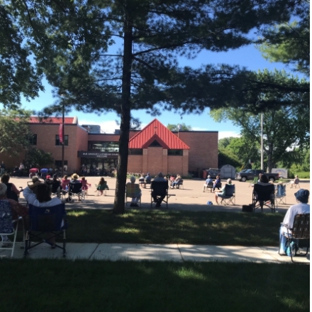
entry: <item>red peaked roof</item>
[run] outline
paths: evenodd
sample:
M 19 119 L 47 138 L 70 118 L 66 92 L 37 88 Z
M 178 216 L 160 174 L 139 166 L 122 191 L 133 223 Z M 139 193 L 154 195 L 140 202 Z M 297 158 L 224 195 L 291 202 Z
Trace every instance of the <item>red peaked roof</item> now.
M 187 145 L 175 135 L 172 132 L 156 119 L 155 119 L 150 123 L 142 130 L 136 134 L 130 139 L 129 144 L 129 149 L 138 149 L 147 148 L 152 142 L 157 141 L 164 149 L 179 149 L 188 150 L 191 148 Z
M 58 124 L 62 123 L 62 117 L 52 117 L 40 118 L 37 116 L 31 116 L 29 122 L 32 123 L 47 123 Z M 64 123 L 67 124 L 78 124 L 78 120 L 77 117 L 65 117 L 64 119 Z

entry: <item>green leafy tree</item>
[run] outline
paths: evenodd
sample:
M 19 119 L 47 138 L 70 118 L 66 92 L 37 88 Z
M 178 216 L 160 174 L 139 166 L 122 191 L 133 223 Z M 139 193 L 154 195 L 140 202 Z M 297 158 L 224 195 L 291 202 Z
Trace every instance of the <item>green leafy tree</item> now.
M 293 154 L 288 151 L 292 147 L 297 147 L 301 150 L 309 146 L 309 128 L 305 116 L 309 116 L 309 107 L 303 106 L 289 107 L 283 107 L 279 110 L 267 110 L 264 114 L 263 132 L 264 144 L 264 154 L 266 158 L 267 167 L 269 172 L 280 161 L 288 161 Z M 225 119 L 229 119 L 236 125 L 241 127 L 241 133 L 243 139 L 255 146 L 260 146 L 261 137 L 260 130 L 260 116 L 240 110 L 232 109 L 220 109 L 211 111 L 211 115 L 215 120 L 220 122 Z M 242 150 L 238 153 L 243 153 L 243 148 Z
M 222 158 L 220 164 L 225 164 L 224 161 L 226 161 L 226 157 L 228 157 L 232 160 L 231 164 L 229 161 L 228 163 L 234 166 L 238 169 L 242 169 L 249 165 L 250 160 L 255 166 L 259 166 L 257 161 L 259 157 L 259 146 L 254 141 L 250 141 L 247 137 L 229 137 L 225 138 L 219 140 L 218 144 L 219 154 L 219 160 L 221 154 Z M 219 117 L 214 117 L 217 118 Z
M 281 62 L 292 67 L 296 71 L 303 73 L 308 76 L 310 72 L 310 55 L 308 52 L 310 49 L 310 14 L 309 1 L 303 0 L 294 13 L 296 18 L 291 22 L 278 24 L 265 30 L 262 34 L 262 37 L 260 41 L 259 49 L 262 53 L 263 57 L 273 62 Z
M 37 148 L 32 147 L 28 149 L 25 158 L 25 163 L 26 167 L 32 166 L 40 168 L 41 167 L 49 166 L 53 165 L 54 161 L 54 159 L 51 154 L 52 153 L 48 153 L 42 150 Z
M 40 71 L 36 71 L 29 58 L 30 56 L 30 52 L 23 41 L 24 39 L 18 27 L 15 23 L 15 14 L 10 9 L 9 5 L 5 4 L 8 1 L 0 1 L 0 73 L 0 103 L 5 106 L 9 106 L 13 109 L 18 107 L 20 103 L 20 98 L 22 93 L 27 99 L 33 98 L 38 95 L 38 90 L 44 90 L 39 80 L 41 80 Z
M 188 126 L 184 123 L 180 123 L 182 124 L 168 124 L 167 127 L 170 131 L 191 131 L 192 129 L 192 127 L 190 126 Z
M 220 100 L 220 94 L 229 94 L 226 83 L 228 76 L 232 74 L 233 68 L 209 66 L 195 71 L 189 68 L 179 69 L 177 60 L 178 56 L 193 58 L 200 50 L 224 51 L 237 48 L 252 42 L 248 31 L 264 24 L 288 20 L 293 10 L 293 1 L 279 0 L 240 0 L 175 0 L 161 1 L 139 0 L 95 0 L 87 3 L 83 0 L 65 1 L 48 0 L 44 1 L 10 1 L 12 5 L 10 8 L 16 17 L 16 21 L 28 36 L 28 44 L 35 55 L 37 64 L 44 72 L 48 80 L 56 89 L 56 94 L 62 94 L 60 101 L 47 109 L 47 113 L 58 111 L 64 105 L 67 110 L 72 104 L 76 109 L 91 112 L 116 111 L 120 116 L 120 137 L 114 212 L 121 214 L 124 210 L 125 185 L 127 170 L 128 147 L 131 111 L 144 108 L 154 116 L 167 109 L 199 113 L 206 107 L 219 107 L 227 104 Z M 121 44 L 121 49 L 116 51 L 107 49 L 116 41 Z M 220 88 L 215 88 L 222 78 L 225 82 Z
M 12 156 L 17 156 L 23 151 L 25 151 L 29 148 L 30 144 L 29 140 L 32 135 L 30 132 L 28 123 L 31 111 L 27 111 L 22 109 L 12 110 L 6 109 L 2 109 L 0 112 L 0 153 L 5 153 Z

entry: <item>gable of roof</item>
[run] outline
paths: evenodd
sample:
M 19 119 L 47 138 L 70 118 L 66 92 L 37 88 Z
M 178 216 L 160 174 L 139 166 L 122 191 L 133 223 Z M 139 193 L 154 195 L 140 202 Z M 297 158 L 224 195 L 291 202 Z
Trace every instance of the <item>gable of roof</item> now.
M 155 140 L 165 149 L 179 149 L 188 150 L 191 148 L 187 145 L 167 128 L 161 123 L 156 119 L 155 119 L 150 123 L 143 129 L 132 137 L 129 142 L 129 149 L 140 149 L 149 147 Z
M 29 122 L 30 123 L 39 123 L 54 124 L 58 124 L 62 123 L 62 117 L 45 117 L 31 116 Z M 64 119 L 64 123 L 67 124 L 78 124 L 78 118 L 76 117 L 65 117 Z

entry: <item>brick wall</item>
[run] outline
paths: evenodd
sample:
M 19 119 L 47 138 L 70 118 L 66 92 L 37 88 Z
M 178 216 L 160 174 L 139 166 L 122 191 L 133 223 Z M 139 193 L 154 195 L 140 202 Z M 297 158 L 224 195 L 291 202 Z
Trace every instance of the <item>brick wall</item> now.
M 183 131 L 179 133 L 179 138 L 183 141 L 190 147 L 189 154 L 189 171 L 196 171 L 201 170 L 205 168 L 218 168 L 218 131 L 187 131 L 183 132 Z

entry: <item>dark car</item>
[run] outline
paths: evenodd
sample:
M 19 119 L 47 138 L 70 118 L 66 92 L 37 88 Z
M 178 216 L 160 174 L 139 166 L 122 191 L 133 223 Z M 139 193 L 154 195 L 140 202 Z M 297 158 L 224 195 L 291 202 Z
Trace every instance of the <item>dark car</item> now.
M 217 168 L 210 168 L 206 170 L 207 172 L 207 178 L 209 174 L 211 178 L 214 179 L 215 179 L 217 175 L 220 175 L 220 170 Z

